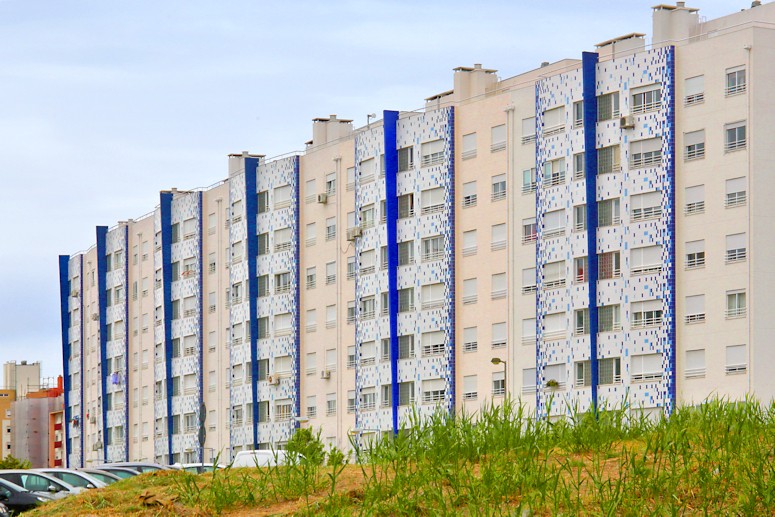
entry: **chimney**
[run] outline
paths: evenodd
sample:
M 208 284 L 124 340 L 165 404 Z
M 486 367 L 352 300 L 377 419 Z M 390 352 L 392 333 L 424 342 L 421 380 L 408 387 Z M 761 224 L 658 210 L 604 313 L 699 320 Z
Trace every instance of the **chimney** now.
M 323 145 L 336 140 L 349 136 L 352 132 L 352 120 L 342 119 L 338 119 L 336 114 L 332 114 L 327 118 L 317 118 L 313 119 L 313 136 L 311 146 Z
M 228 154 L 228 163 L 229 177 L 240 174 L 245 171 L 245 160 L 251 158 L 259 159 L 264 158 L 265 155 L 257 154 L 252 154 L 247 151 L 243 151 L 239 154 Z
M 454 69 L 454 94 L 457 101 L 462 101 L 473 97 L 477 97 L 485 94 L 489 88 L 496 84 L 498 79 L 496 74 L 497 70 L 491 69 L 484 69 L 480 63 L 476 63 L 473 67 L 459 67 Z
M 685 1 L 676 2 L 676 7 L 662 4 L 654 7 L 652 20 L 653 26 L 653 44 L 656 45 L 672 41 L 678 41 L 687 39 L 693 35 L 699 25 L 699 9 L 695 8 L 687 7 Z

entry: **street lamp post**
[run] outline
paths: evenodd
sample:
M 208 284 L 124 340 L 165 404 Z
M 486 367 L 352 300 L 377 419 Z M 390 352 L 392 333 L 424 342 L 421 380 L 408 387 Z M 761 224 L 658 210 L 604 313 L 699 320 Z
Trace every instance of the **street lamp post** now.
M 506 398 L 508 394 L 507 371 L 507 362 L 499 358 L 495 357 L 491 359 L 491 363 L 494 365 L 504 364 L 504 398 Z

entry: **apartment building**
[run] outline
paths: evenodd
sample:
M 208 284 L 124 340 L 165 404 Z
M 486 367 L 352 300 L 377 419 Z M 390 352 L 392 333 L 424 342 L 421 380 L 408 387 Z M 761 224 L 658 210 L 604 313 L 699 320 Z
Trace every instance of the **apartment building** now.
M 229 156 L 228 178 L 206 189 L 164 191 L 151 214 L 96 230 L 96 245 L 84 252 L 60 257 L 67 463 L 76 466 L 119 460 L 191 461 L 231 456 L 240 450 L 281 446 L 300 425 L 320 429 L 325 442 L 341 447 L 409 425 L 411 414 L 470 411 L 511 394 L 543 417 L 557 418 L 576 410 L 625 405 L 645 415 L 670 414 L 677 404 L 696 404 L 710 396 L 773 398 L 771 332 L 774 245 L 768 235 L 775 211 L 767 197 L 775 185 L 766 174 L 775 159 L 767 145 L 775 106 L 766 91 L 775 73 L 775 4 L 759 5 L 712 21 L 682 3 L 654 6 L 652 44 L 637 32 L 604 41 L 592 51 L 505 79 L 480 65 L 454 69 L 453 89 L 426 98 L 424 109 L 410 112 L 387 111 L 361 129 L 334 115 L 315 119 L 305 151 L 271 159 L 247 152 Z

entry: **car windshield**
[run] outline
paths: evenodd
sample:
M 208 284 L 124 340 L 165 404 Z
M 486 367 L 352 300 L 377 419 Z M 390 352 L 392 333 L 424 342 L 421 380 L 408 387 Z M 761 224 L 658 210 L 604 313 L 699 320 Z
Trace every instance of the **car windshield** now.
M 134 477 L 137 474 L 127 471 L 123 471 L 113 470 L 109 472 L 123 479 Z
M 89 472 L 90 475 L 107 484 L 110 484 L 116 481 L 114 478 L 105 474 L 97 472 Z
M 63 472 L 48 472 L 52 475 L 73 486 L 87 488 L 90 483 L 87 479 L 72 473 L 68 472 Z
M 21 474 L 22 486 L 31 491 L 48 491 L 49 486 L 55 486 L 58 490 L 62 490 L 63 487 L 53 481 L 41 476 L 33 474 Z

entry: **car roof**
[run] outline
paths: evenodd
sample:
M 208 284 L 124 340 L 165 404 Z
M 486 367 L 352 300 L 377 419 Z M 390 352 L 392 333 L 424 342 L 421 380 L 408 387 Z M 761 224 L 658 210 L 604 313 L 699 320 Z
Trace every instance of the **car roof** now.
M 75 487 L 63 481 L 48 474 L 36 470 L 26 469 L 5 469 L 0 471 L 0 477 L 4 474 L 34 474 L 42 476 L 46 478 L 59 484 L 63 485 L 69 490 L 75 490 Z

